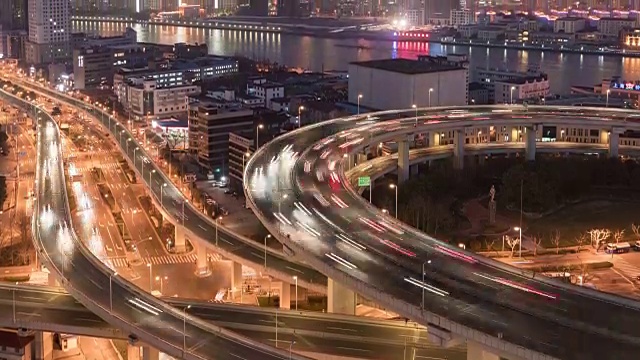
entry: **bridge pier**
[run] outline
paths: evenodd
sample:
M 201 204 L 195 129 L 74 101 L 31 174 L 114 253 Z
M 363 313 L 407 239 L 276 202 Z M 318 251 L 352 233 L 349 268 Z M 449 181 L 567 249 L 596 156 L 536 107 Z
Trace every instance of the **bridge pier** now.
M 619 155 L 619 135 L 624 132 L 623 131 L 622 129 L 616 128 L 612 128 L 610 132 L 608 134 L 608 143 L 609 147 L 608 150 L 608 154 L 610 158 L 617 158 Z
M 60 287 L 61 285 L 57 279 L 49 269 L 48 274 L 47 272 L 48 280 L 47 278 L 48 286 L 56 287 Z
M 53 360 L 53 333 L 49 332 L 38 331 L 34 333 L 33 351 L 34 353 L 33 359 L 37 360 Z
M 536 151 L 536 125 L 530 126 L 525 127 L 525 157 L 527 161 L 535 161 Z
M 278 286 L 279 292 L 279 308 L 284 309 L 290 309 L 291 307 L 291 284 L 287 282 L 283 281 L 280 281 Z
M 327 293 L 327 311 L 330 313 L 335 313 L 349 315 L 355 315 L 356 301 L 356 293 L 329 278 L 328 280 Z
M 497 355 L 489 352 L 484 349 L 481 345 L 471 341 L 467 341 L 467 360 L 500 360 L 500 357 Z
M 186 250 L 186 239 L 185 228 L 181 225 L 176 224 L 174 227 L 175 231 L 174 236 L 174 244 L 175 252 L 178 253 L 185 252 Z
M 234 261 L 231 261 L 231 282 L 230 286 L 232 295 L 233 296 L 237 291 L 242 299 L 243 281 L 242 264 Z
M 397 141 L 398 147 L 398 182 L 399 184 L 409 179 L 410 165 L 409 158 L 409 154 L 410 146 L 408 141 L 405 137 L 405 139 L 401 139 Z
M 453 165 L 454 169 L 460 170 L 464 168 L 464 143 L 465 145 L 464 133 L 462 129 L 455 129 L 454 132 L 454 139 L 453 146 L 454 144 L 453 153 Z
M 356 164 L 360 164 L 365 162 L 368 160 L 368 156 L 366 152 L 362 153 L 358 153 L 356 156 Z
M 134 344 L 128 344 L 127 349 L 127 360 L 159 360 L 159 351 L 151 346 L 145 345 L 142 346 Z
M 211 275 L 211 271 L 209 267 L 207 255 L 207 251 L 204 245 L 197 244 L 197 253 L 196 270 L 195 272 L 197 276 L 202 277 L 206 277 Z
M 511 129 L 509 137 L 509 142 L 517 142 L 521 141 L 520 138 L 521 134 L 521 130 L 517 127 L 511 127 Z

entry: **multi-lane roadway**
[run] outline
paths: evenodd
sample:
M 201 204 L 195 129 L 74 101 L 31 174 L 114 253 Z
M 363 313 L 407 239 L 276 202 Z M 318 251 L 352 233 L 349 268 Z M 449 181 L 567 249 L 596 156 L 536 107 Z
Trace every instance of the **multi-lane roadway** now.
M 424 328 L 402 321 L 385 321 L 318 313 L 299 312 L 291 310 L 263 309 L 254 307 L 197 302 L 187 300 L 167 298 L 166 302 L 179 309 L 192 305 L 188 312 L 205 320 L 217 323 L 231 330 L 268 344 L 276 344 L 276 339 L 280 347 L 287 348 L 293 342 L 295 351 L 304 351 L 370 359 L 400 360 L 405 356 L 412 358 L 436 358 L 457 360 L 467 358 L 463 347 L 458 346 L 451 349 L 440 348 L 425 341 L 427 334 Z M 122 338 L 126 335 L 110 326 L 75 300 L 72 296 L 53 288 L 41 288 L 7 285 L 1 285 L 0 290 L 0 325 L 12 325 L 14 313 L 19 324 L 48 327 L 55 323 L 60 328 L 77 329 L 81 334 Z
M 588 124 L 608 124 L 637 114 L 612 111 L 542 108 L 538 109 L 511 107 L 508 116 L 494 108 L 476 107 L 468 113 L 460 109 L 438 109 L 419 119 L 399 113 L 385 113 L 340 120 L 309 127 L 284 135 L 262 148 L 248 163 L 246 173 L 246 191 L 259 218 L 314 267 L 322 270 L 327 276 L 337 275 L 342 282 L 365 293 L 389 308 L 426 325 L 427 316 L 435 314 L 512 344 L 562 359 L 635 358 L 640 347 L 639 305 L 633 301 L 565 287 L 542 277 L 484 259 L 410 228 L 370 206 L 346 184 L 343 172 L 343 159 L 372 142 L 375 146 L 384 134 L 420 131 L 439 131 L 439 126 L 455 129 L 455 123 L 468 120 L 505 122 L 511 120 L 514 127 L 549 120 L 579 124 L 583 117 Z
M 80 244 L 73 231 L 67 199 L 62 158 L 60 133 L 53 119 L 44 113 L 38 122 L 36 191 L 37 197 L 33 227 L 38 250 L 43 261 L 49 269 L 59 276 L 65 288 L 84 305 L 113 324 L 135 334 L 138 338 L 175 357 L 198 359 L 209 359 L 214 354 L 217 359 L 258 359 L 282 359 L 291 358 L 289 354 L 206 323 L 184 311 L 178 310 L 136 289 L 105 267 Z M 25 103 L 9 94 L 2 92 L 4 98 L 18 105 Z

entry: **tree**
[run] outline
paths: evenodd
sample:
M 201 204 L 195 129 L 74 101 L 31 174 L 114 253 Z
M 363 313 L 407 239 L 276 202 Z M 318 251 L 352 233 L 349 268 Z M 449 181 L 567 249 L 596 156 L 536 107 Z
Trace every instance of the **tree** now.
M 555 230 L 551 235 L 551 242 L 556 248 L 556 254 L 559 254 L 559 246 L 561 238 L 560 233 L 558 230 Z
M 611 231 L 607 229 L 592 229 L 587 233 L 590 235 L 591 239 L 591 246 L 595 248 L 599 248 L 600 247 L 600 243 L 604 241 L 610 237 L 611 235 Z
M 485 239 L 485 246 L 488 252 L 494 251 L 494 247 L 496 240 L 495 238 L 490 241 L 487 239 Z
M 582 245 L 586 242 L 586 240 L 587 234 L 583 233 L 582 233 L 575 239 L 577 246 L 577 252 L 579 253 L 581 250 Z
M 623 239 L 625 230 L 623 229 L 619 230 L 618 230 L 613 233 L 613 238 L 617 244 Z
M 542 238 L 538 236 L 533 236 L 531 239 L 532 243 L 533 241 L 534 246 L 533 253 L 534 251 L 534 256 L 537 256 L 537 250 L 540 245 L 542 241 Z
M 640 225 L 632 224 L 631 227 L 633 232 L 637 239 L 640 239 Z
M 519 238 L 515 237 L 506 236 L 506 240 L 508 245 L 511 249 L 511 253 L 510 257 L 513 257 L 514 251 L 516 246 L 519 244 L 520 240 Z

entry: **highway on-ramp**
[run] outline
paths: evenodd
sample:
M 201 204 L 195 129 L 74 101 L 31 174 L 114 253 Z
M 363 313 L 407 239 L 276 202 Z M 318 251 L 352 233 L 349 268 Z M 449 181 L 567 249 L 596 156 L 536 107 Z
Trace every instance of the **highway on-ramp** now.
M 371 207 L 346 184 L 343 172 L 343 157 L 388 133 L 414 131 L 418 121 L 405 114 L 388 112 L 327 122 L 281 136 L 262 148 L 250 161 L 246 170 L 246 191 L 260 220 L 312 266 L 329 276 L 339 275 L 342 283 L 362 291 L 392 310 L 428 326 L 425 319 L 439 316 L 515 345 L 560 359 L 635 359 L 640 348 L 640 309 L 634 301 L 556 283 L 540 275 L 535 275 L 477 256 L 417 231 Z M 601 118 L 604 127 L 610 119 L 630 117 L 637 113 L 626 113 L 569 109 L 508 107 L 509 114 L 492 112 L 499 108 L 477 107 L 467 113 L 458 109 L 437 109 L 420 119 L 420 130 L 430 126 L 437 132 L 439 126 L 454 128 L 461 119 L 482 118 L 476 121 L 511 121 L 516 126 L 537 122 L 556 121 L 578 123 L 588 117 L 592 123 Z M 447 118 L 455 110 L 456 117 Z

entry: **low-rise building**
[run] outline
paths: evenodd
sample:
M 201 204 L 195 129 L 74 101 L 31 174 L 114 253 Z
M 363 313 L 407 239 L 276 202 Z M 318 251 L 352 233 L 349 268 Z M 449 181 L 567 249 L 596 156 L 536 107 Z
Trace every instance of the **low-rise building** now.
M 475 37 L 478 33 L 480 26 L 476 24 L 468 24 L 464 25 L 460 25 L 458 26 L 458 30 L 463 38 L 470 38 Z
M 355 62 L 349 64 L 349 94 L 348 98 L 350 103 L 383 110 L 409 108 L 413 105 L 420 107 L 427 106 L 440 106 L 463 105 L 467 104 L 468 70 L 465 64 L 443 58 L 425 57 L 420 60 L 398 59 L 390 59 Z
M 535 44 L 543 45 L 547 44 L 552 45 L 570 45 L 575 43 L 576 35 L 575 33 L 554 33 L 543 31 L 536 32 L 529 32 L 529 39 L 530 43 Z
M 622 30 L 621 36 L 622 46 L 626 49 L 640 49 L 640 28 L 636 28 L 634 29 Z
M 264 82 L 255 86 L 255 93 L 251 94 L 263 100 L 265 108 L 271 108 L 271 100 L 277 98 L 281 98 L 285 96 L 285 90 L 284 85 L 278 83 L 270 82 Z
M 506 27 L 500 26 L 488 26 L 484 27 L 479 27 L 477 34 L 477 39 L 485 41 L 492 41 L 502 39 L 505 37 Z
M 586 19 L 579 17 L 566 17 L 562 18 L 559 18 L 554 21 L 554 33 L 561 33 L 572 34 L 582 30 L 586 28 Z
M 84 46 L 73 50 L 73 71 L 76 89 L 84 89 L 91 88 L 106 84 L 109 85 L 113 84 L 115 71 L 119 68 L 124 67 L 133 67 L 145 65 L 152 59 L 153 55 L 146 46 L 136 45 L 115 45 L 113 46 Z
M 607 37 L 618 38 L 622 30 L 632 29 L 638 26 L 638 21 L 635 19 L 623 18 L 619 18 L 603 17 L 598 20 L 597 28 L 600 33 Z
M 536 69 L 531 69 L 526 72 L 519 72 L 500 69 L 476 67 L 473 72 L 473 77 L 474 81 L 478 82 L 488 89 L 489 95 L 488 102 L 497 104 L 504 103 L 511 103 L 512 98 L 514 102 L 527 99 L 543 97 L 549 94 L 550 88 L 547 74 L 545 74 Z
M 458 28 L 463 25 L 472 24 L 476 22 L 475 17 L 475 13 L 467 9 L 463 9 L 459 10 L 452 10 L 450 16 L 450 25 L 453 27 Z
M 126 85 L 127 100 L 125 108 L 131 111 L 132 114 L 140 118 L 146 117 L 150 120 L 151 118 L 168 116 L 187 112 L 188 97 L 200 95 L 200 86 L 189 84 L 173 86 L 159 87 L 156 80 L 141 80 L 132 81 Z

